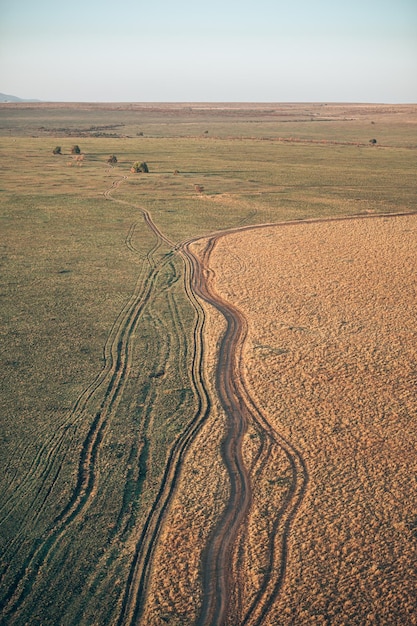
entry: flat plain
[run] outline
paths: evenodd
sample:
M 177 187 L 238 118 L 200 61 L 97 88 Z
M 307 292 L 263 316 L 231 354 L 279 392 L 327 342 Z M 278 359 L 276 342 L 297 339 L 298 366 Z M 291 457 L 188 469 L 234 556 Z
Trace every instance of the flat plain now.
M 271 624 L 416 623 L 413 595 L 416 523 L 414 374 L 415 216 L 387 217 L 416 211 L 417 111 L 415 106 L 296 104 L 186 104 L 80 105 L 1 105 L 2 342 L 1 601 L 3 622 L 9 624 Z M 232 470 L 227 447 L 236 397 L 242 405 L 242 435 L 235 443 L 238 465 Z M 236 318 L 241 329 L 227 351 L 221 341 Z M 134 161 L 147 161 L 150 174 L 132 174 Z M 359 219 L 311 223 L 307 221 L 348 216 Z M 233 396 L 232 411 L 223 397 L 228 389 Z M 236 514 L 236 492 L 241 495 L 240 516 Z M 227 523 L 233 540 L 223 544 Z M 224 559 L 214 568 L 214 553 Z M 70 150 L 79 144 L 82 158 Z

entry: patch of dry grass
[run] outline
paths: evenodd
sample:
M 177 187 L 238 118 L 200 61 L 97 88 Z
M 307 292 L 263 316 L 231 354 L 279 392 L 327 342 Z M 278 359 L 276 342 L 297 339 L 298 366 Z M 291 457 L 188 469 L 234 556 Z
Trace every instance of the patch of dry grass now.
M 417 623 L 415 598 L 416 576 L 417 479 L 415 378 L 416 366 L 416 216 L 401 217 L 280 226 L 237 233 L 220 239 L 211 258 L 218 292 L 238 306 L 249 321 L 249 335 L 246 346 L 244 374 L 252 394 L 277 430 L 285 435 L 304 456 L 310 475 L 308 492 L 291 534 L 290 553 L 285 585 L 269 618 L 271 624 L 338 624 Z M 260 496 L 266 506 L 274 506 L 273 493 Z M 249 562 L 241 576 L 254 576 Z

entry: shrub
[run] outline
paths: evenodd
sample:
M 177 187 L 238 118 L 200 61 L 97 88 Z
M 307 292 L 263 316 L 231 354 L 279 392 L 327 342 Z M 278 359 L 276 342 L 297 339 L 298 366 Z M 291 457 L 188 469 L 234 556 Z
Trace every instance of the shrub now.
M 133 173 L 148 173 L 149 169 L 147 163 L 145 162 L 139 163 L 138 161 L 133 164 L 131 171 Z
M 61 150 L 61 146 L 56 146 L 53 150 L 53 154 L 56 155 L 60 155 L 62 154 Z
M 117 159 L 116 155 L 112 154 L 114 155 L 110 155 L 107 160 L 107 163 L 111 165 L 115 165 L 117 163 Z
M 72 145 L 71 152 L 73 154 L 77 154 L 78 156 L 81 152 L 80 147 L 78 145 L 74 145 L 73 147 Z

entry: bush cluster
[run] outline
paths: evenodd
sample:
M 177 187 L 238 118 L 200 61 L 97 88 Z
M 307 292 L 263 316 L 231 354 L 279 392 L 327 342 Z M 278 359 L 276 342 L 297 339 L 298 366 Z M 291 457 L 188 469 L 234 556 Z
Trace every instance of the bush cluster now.
M 145 162 L 140 163 L 137 161 L 132 165 L 131 172 L 134 173 L 148 173 L 149 169 L 147 163 Z
M 81 154 L 81 150 L 79 146 L 80 145 L 73 145 L 71 148 L 71 154 L 75 155 L 79 155 Z M 52 151 L 54 155 L 61 155 L 62 153 L 62 147 L 60 146 L 56 146 Z

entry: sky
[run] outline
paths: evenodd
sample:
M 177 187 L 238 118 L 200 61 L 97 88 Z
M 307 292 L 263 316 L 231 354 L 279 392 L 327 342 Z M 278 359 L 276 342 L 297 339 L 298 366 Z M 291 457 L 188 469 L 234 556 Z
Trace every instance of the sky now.
M 24 98 L 34 98 L 47 101 L 106 102 L 357 102 L 417 103 L 417 0 L 4 0 L 0 0 L 0 92 Z

